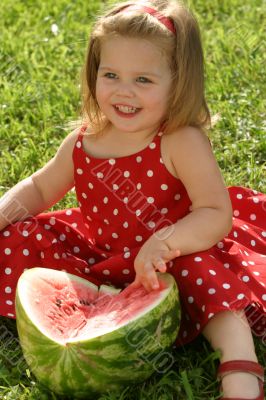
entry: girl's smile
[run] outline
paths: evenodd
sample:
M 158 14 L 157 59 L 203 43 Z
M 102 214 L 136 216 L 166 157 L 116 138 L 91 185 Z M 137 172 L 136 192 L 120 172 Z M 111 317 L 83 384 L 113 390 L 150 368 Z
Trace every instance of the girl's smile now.
M 111 123 L 117 134 L 121 133 L 133 133 L 141 137 L 148 132 L 154 132 L 164 119 L 166 115 L 171 83 L 171 73 L 166 58 L 158 46 L 147 40 L 132 38 L 124 38 L 119 36 L 109 38 L 102 43 L 101 52 L 101 58 L 97 76 L 96 91 L 96 95 L 99 106 L 102 111 Z

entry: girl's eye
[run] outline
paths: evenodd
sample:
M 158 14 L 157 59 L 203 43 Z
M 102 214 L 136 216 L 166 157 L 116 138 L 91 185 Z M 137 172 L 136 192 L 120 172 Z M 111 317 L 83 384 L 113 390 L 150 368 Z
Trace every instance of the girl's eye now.
M 107 72 L 104 76 L 110 79 L 114 79 L 116 76 L 116 74 L 109 72 Z
M 141 76 L 136 79 L 141 83 L 150 83 L 152 82 L 148 79 L 144 77 Z

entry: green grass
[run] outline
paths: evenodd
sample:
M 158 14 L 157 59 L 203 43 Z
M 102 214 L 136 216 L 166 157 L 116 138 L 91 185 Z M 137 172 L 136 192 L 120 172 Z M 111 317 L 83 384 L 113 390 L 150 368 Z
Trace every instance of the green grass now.
M 71 2 L 64 0 L 4 0 L 1 4 L 0 22 L 1 26 L 0 73 L 0 195 L 4 194 L 10 187 L 39 168 L 51 158 L 67 132 L 64 127 L 67 121 L 77 118 L 80 103 L 79 94 L 79 76 L 84 57 L 91 22 L 103 2 L 78 0 Z M 200 21 L 206 62 L 206 94 L 212 113 L 220 112 L 222 118 L 210 134 L 214 151 L 227 185 L 242 185 L 266 192 L 265 169 L 266 150 L 265 121 L 263 94 L 266 90 L 265 83 L 265 41 L 263 33 L 263 0 L 244 1 L 240 0 L 190 0 L 190 5 Z M 219 397 L 218 383 L 215 376 L 218 363 L 218 355 L 212 352 L 207 342 L 201 337 L 184 347 L 173 350 L 176 362 L 164 376 L 157 374 L 142 385 L 126 389 L 121 393 L 102 396 L 100 400 L 136 400 L 157 399 L 161 400 L 180 399 L 196 400 L 215 399 Z M 30 400 L 58 399 L 55 395 L 42 388 L 28 369 L 23 359 L 14 322 L 5 318 L 0 318 L 0 399 L 17 399 Z M 77 205 L 75 194 L 71 192 L 52 209 L 58 209 Z M 261 363 L 266 364 L 265 348 L 257 338 L 255 342 Z M 51 30 L 52 24 L 57 24 L 60 32 L 55 36 Z

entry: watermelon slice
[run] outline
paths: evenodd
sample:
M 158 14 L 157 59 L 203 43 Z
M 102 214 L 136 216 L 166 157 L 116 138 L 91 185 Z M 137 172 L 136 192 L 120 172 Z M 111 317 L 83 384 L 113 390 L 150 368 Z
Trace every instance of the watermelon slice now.
M 33 268 L 25 271 L 19 279 L 16 294 L 16 312 L 18 333 L 25 359 L 38 380 L 51 390 L 61 395 L 68 396 L 72 399 L 90 398 L 109 390 L 115 390 L 127 385 L 145 380 L 155 371 L 164 372 L 171 367 L 172 359 L 170 349 L 177 336 L 180 318 L 180 311 L 177 286 L 173 277 L 169 274 L 158 274 L 160 289 L 148 293 L 143 287 L 133 288 L 131 284 L 124 291 L 103 285 L 99 288 L 90 282 L 74 275 L 61 271 L 43 268 Z

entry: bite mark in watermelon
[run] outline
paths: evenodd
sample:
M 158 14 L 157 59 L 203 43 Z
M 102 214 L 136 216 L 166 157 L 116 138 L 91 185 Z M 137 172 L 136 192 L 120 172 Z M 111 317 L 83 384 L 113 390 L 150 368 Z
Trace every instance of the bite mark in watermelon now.
M 173 277 L 168 274 L 158 274 L 160 286 L 158 290 L 147 292 L 142 286 L 136 289 L 129 285 L 124 291 L 103 285 L 99 288 L 89 281 L 65 272 L 43 268 L 32 268 L 23 273 L 18 282 L 16 294 L 16 313 L 18 333 L 24 356 L 36 378 L 51 390 L 57 393 L 74 399 L 95 397 L 95 394 L 117 389 L 146 379 L 156 370 L 161 372 L 168 370 L 172 359 L 170 349 L 177 336 L 180 318 L 180 311 L 177 286 Z

